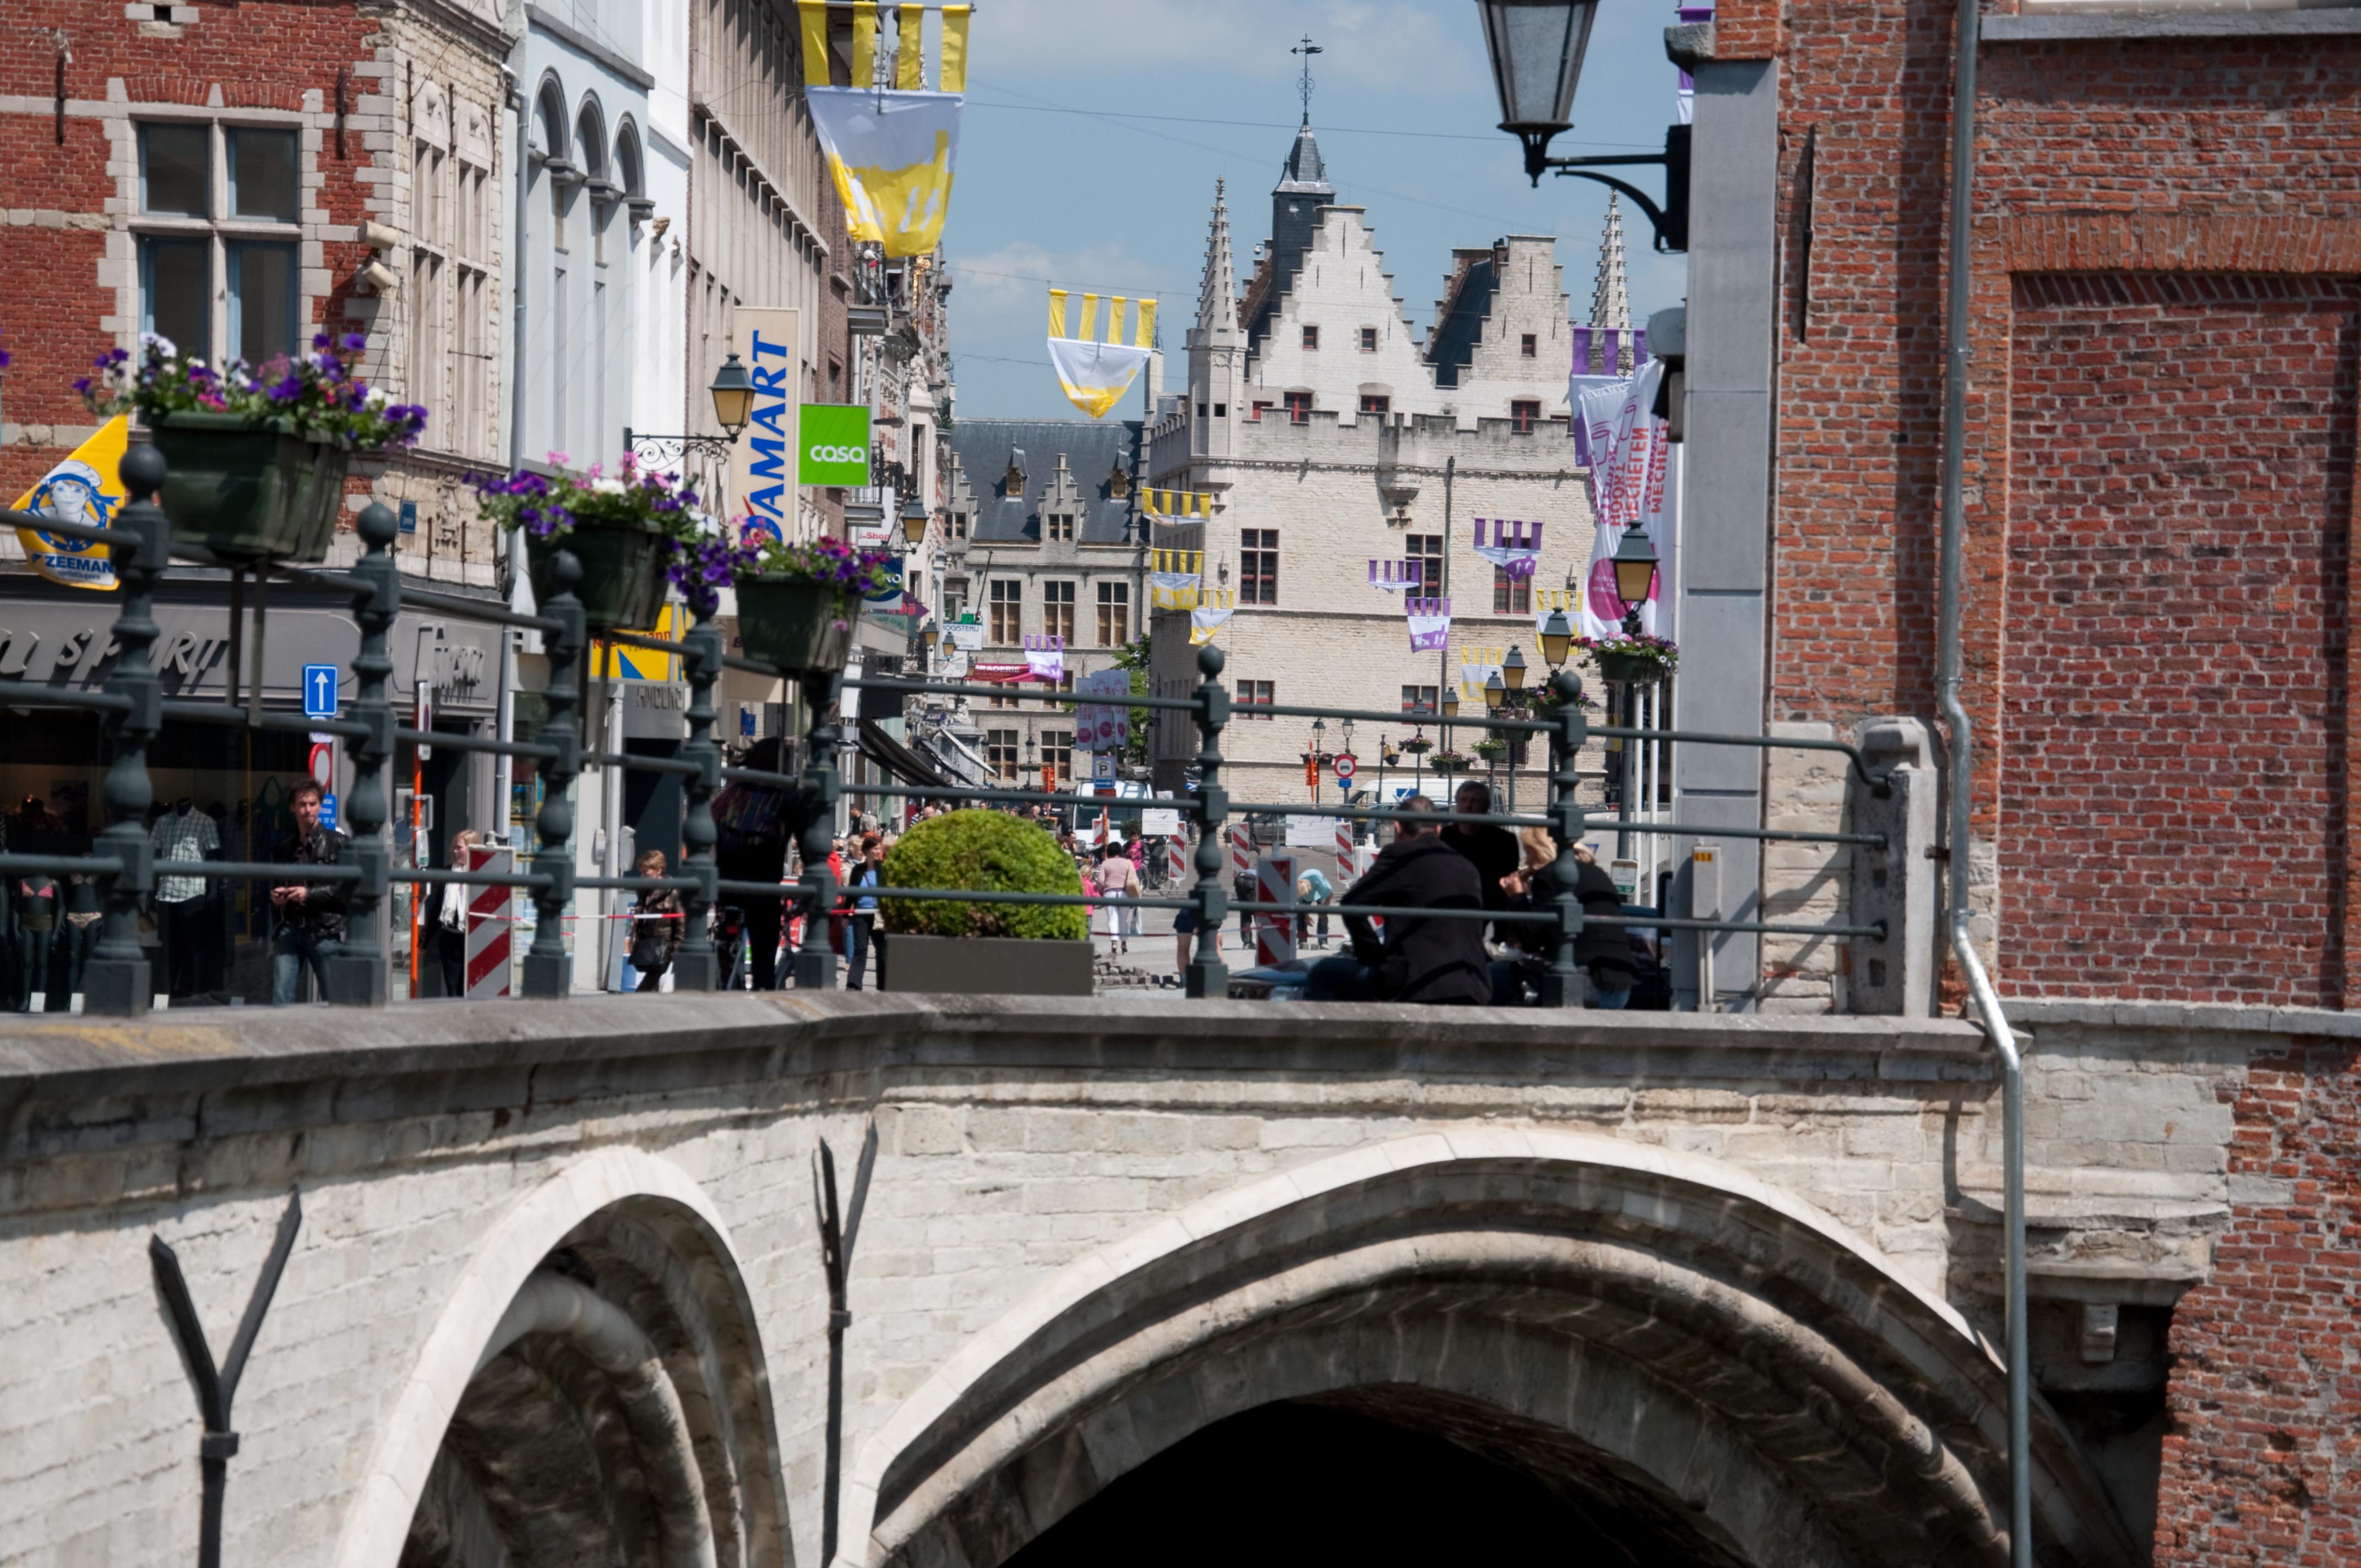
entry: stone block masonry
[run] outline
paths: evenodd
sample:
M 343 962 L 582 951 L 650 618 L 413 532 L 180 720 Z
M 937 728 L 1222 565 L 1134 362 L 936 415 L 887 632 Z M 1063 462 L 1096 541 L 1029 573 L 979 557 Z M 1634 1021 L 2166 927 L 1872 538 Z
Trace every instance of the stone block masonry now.
M 151 1229 L 179 1248 L 209 1331 L 227 1332 L 291 1183 L 303 1190 L 307 1222 L 237 1406 L 244 1447 L 230 1481 L 230 1559 L 248 1563 L 392 1561 L 354 1544 L 364 1525 L 396 1541 L 411 1515 L 403 1453 L 433 1452 L 443 1422 L 412 1390 L 467 1374 L 509 1289 L 566 1237 L 598 1258 L 688 1223 L 739 1278 L 757 1361 L 734 1387 L 776 1424 L 770 1457 L 796 1558 L 816 1552 L 826 1336 L 809 1159 L 823 1138 L 848 1173 L 871 1124 L 880 1152 L 854 1261 L 846 1384 L 848 1487 L 873 1486 L 950 1387 L 987 1362 L 1025 1376 L 1027 1302 L 1158 1264 L 1177 1234 L 1222 1235 L 1270 1212 L 1272 1183 L 1344 1191 L 1429 1161 L 1435 1202 L 1456 1203 L 1453 1161 L 1532 1160 L 1675 1175 L 1697 1212 L 1763 1205 L 1841 1238 L 1888 1302 L 1927 1301 L 1921 1332 L 1998 1332 L 1990 1275 L 1999 1151 L 1989 1054 L 1977 1031 L 1951 1021 L 1466 1013 L 1445 1030 L 1414 1008 L 792 995 L 569 1003 L 179 1015 L 172 1026 L 36 1022 L 0 1043 L 0 1286 L 13 1307 L 0 1341 L 0 1532 L 16 1562 L 181 1562 L 194 1527 L 193 1403 L 156 1311 L 142 1250 Z M 2056 1006 L 2029 1019 L 2028 1123 L 2040 1275 L 2147 1302 L 2196 1286 L 2176 1324 L 2175 1409 L 2190 1413 L 2165 1461 L 2166 1540 L 2215 1542 L 2180 1560 L 2211 1566 L 2241 1535 L 2204 1500 L 2258 1478 L 2273 1531 L 2330 1541 L 2350 1485 L 2335 1418 L 2354 1396 L 2332 1354 L 2353 1192 L 2350 1024 L 2320 1013 Z M 1276 1265 L 1329 1233 L 1317 1223 L 1256 1245 Z M 708 1317 L 741 1297 L 706 1289 Z

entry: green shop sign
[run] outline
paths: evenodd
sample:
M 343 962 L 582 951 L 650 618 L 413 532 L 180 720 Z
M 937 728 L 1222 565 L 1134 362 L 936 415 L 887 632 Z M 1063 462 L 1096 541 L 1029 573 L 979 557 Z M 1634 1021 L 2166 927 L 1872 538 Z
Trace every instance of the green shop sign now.
M 870 448 L 870 409 L 864 405 L 803 404 L 801 408 L 798 479 L 799 484 L 840 487 L 867 487 L 871 482 Z

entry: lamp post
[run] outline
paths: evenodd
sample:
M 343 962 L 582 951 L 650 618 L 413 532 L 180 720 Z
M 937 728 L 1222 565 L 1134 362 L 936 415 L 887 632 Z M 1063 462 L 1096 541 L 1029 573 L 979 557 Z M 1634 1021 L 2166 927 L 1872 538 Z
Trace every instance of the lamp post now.
M 1553 159 L 1546 153 L 1551 139 L 1572 126 L 1571 107 L 1598 0 L 1477 0 L 1502 115 L 1499 126 L 1522 143 L 1524 169 L 1534 186 L 1544 172 L 1595 181 L 1627 195 L 1650 220 L 1659 253 L 1682 252 L 1687 248 L 1690 126 L 1676 124 L 1666 128 L 1664 153 Z M 1664 207 L 1627 182 L 1595 171 L 1599 167 L 1662 165 L 1667 177 Z
M 1625 607 L 1623 628 L 1628 635 L 1638 637 L 1642 630 L 1641 612 L 1654 588 L 1659 561 L 1649 538 L 1643 529 L 1634 526 L 1626 531 L 1611 561 L 1617 595 Z
M 1312 738 L 1311 759 L 1312 805 L 1320 805 L 1320 770 L 1325 727 L 1324 720 L 1315 718 L 1312 725 Z
M 1540 643 L 1545 661 L 1554 670 L 1565 663 L 1571 652 L 1573 631 L 1565 612 L 1561 609 L 1553 610 L 1540 633 Z
M 931 514 L 925 503 L 914 493 L 905 503 L 900 515 L 903 537 L 906 545 L 914 549 L 924 543 Z
M 627 425 L 622 432 L 625 451 L 637 458 L 641 446 L 670 451 L 669 461 L 678 461 L 693 452 L 717 459 L 726 458 L 751 419 L 756 389 L 738 354 L 730 353 L 708 389 L 717 422 L 725 433 L 722 437 L 694 435 L 658 435 L 636 433 Z M 668 459 L 659 455 L 649 459 L 652 465 L 661 465 Z

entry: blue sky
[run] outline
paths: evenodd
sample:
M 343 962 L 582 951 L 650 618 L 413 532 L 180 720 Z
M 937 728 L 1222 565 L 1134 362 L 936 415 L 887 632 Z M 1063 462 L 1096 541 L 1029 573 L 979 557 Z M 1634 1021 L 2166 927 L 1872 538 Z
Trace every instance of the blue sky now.
M 1269 196 L 1301 113 L 1293 44 L 1307 32 L 1325 51 L 1313 58 L 1312 123 L 1340 202 L 1364 204 L 1408 315 L 1422 331 L 1431 320 L 1454 247 L 1485 245 L 1509 232 L 1554 235 L 1577 319 L 1589 302 L 1608 192 L 1586 181 L 1548 178 L 1536 192 L 1522 176 L 1517 143 L 1501 132 L 1474 0 L 984 0 L 977 14 L 955 192 L 944 243 L 956 276 L 951 314 L 960 415 L 1080 418 L 1044 362 L 1047 279 L 1080 291 L 1159 294 L 1169 385 L 1194 309 L 1215 179 L 1226 177 L 1240 283 L 1268 225 Z M 1575 103 L 1576 127 L 1553 145 L 1558 154 L 1659 150 L 1675 110 L 1675 74 L 1661 46 L 1675 6 L 1658 0 L 1604 0 Z M 1634 318 L 1681 300 L 1685 261 L 1651 255 L 1646 223 L 1626 205 L 1626 236 Z M 1644 191 L 1661 191 L 1660 172 L 1620 170 Z M 1137 389 L 1108 418 L 1137 416 Z

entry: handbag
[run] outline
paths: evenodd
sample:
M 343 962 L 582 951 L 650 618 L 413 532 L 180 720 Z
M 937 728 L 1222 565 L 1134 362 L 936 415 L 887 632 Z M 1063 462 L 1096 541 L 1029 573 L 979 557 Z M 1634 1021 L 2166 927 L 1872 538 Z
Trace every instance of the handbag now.
M 644 972 L 659 970 L 666 964 L 666 940 L 661 933 L 648 932 L 634 936 L 629 956 L 631 966 Z

